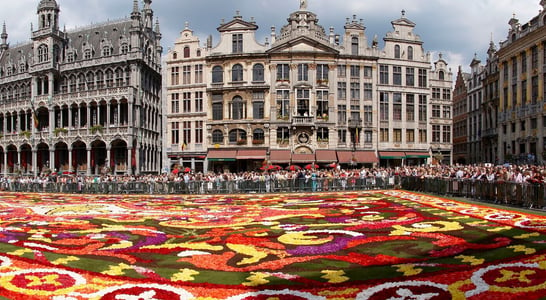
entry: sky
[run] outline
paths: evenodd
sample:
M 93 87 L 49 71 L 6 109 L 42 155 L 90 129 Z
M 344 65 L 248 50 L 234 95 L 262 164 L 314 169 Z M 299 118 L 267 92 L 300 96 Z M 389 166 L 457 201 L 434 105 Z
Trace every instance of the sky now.
M 382 47 L 382 38 L 392 30 L 391 21 L 401 18 L 401 11 L 405 9 L 407 18 L 416 24 L 415 33 L 422 37 L 424 50 L 432 53 L 434 62 L 441 52 L 455 76 L 460 65 L 468 73 L 470 63 L 475 55 L 485 64 L 489 44 L 492 39 L 498 49 L 500 42 L 506 40 L 509 27 L 508 22 L 514 15 L 523 24 L 538 14 L 541 8 L 539 0 L 385 0 L 378 1 L 350 0 L 308 0 L 308 10 L 318 15 L 319 23 L 328 31 L 332 26 L 337 34 L 343 35 L 346 18 L 362 19 L 366 28 L 366 34 L 370 42 L 376 34 Z M 278 34 L 289 14 L 299 9 L 299 0 L 153 0 L 152 7 L 155 15 L 159 20 L 163 36 L 162 43 L 165 51 L 172 46 L 187 22 L 189 26 L 204 44 L 209 35 L 213 35 L 213 45 L 220 41 L 217 29 L 223 19 L 228 23 L 238 11 L 244 20 L 250 21 L 252 16 L 259 27 L 257 34 L 258 42 L 263 43 L 270 34 L 271 26 L 275 26 Z M 61 8 L 60 24 L 69 31 L 95 23 L 100 23 L 129 16 L 133 6 L 133 0 L 56 0 Z M 36 27 L 37 21 L 36 10 L 40 0 L 2 0 L 0 11 L 0 22 L 5 22 L 9 36 L 8 41 L 11 45 L 30 41 L 31 23 Z

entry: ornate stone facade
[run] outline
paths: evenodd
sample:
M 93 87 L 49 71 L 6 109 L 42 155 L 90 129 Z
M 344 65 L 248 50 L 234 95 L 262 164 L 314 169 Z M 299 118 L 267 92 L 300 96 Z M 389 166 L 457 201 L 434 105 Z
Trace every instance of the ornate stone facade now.
M 377 38 L 368 41 L 363 22 L 355 17 L 347 19 L 343 36 L 336 34 L 333 27 L 327 31 L 318 23 L 318 16 L 309 10 L 307 1 L 300 1 L 300 8 L 289 15 L 287 22 L 279 31 L 272 26 L 270 36 L 264 44 L 256 41 L 257 24 L 253 19 L 245 21 L 238 11 L 231 21 L 222 23 L 218 28 L 221 40 L 214 46 L 210 37 L 203 47 L 187 25 L 166 59 L 168 136 L 166 142 L 173 164 L 183 161 L 185 167 L 191 167 L 189 157 L 199 158 L 204 170 L 221 171 L 236 171 L 255 170 L 268 165 L 280 165 L 317 163 L 322 166 L 336 163 L 347 166 L 421 164 L 432 162 L 433 151 L 442 155 L 444 161 L 451 162 L 451 112 L 452 108 L 451 89 L 452 75 L 441 55 L 433 65 L 429 54 L 425 52 L 421 38 L 414 32 L 415 24 L 408 19 L 403 11 L 401 18 L 392 22 L 393 30 L 384 37 L 384 47 L 380 48 Z M 196 110 L 193 105 L 196 93 L 203 93 L 204 110 Z M 179 126 L 183 122 L 189 122 L 188 126 L 196 126 L 199 119 L 204 130 L 199 136 L 194 127 Z M 179 106 L 184 100 L 189 104 Z
M 154 24 L 151 0 L 145 0 L 143 10 L 135 0 L 131 17 L 69 31 L 59 28 L 60 7 L 55 0 L 41 0 L 37 9 L 38 27 L 32 29 L 31 42 L 11 47 L 7 41 L 8 37 L 5 24 L 1 35 L 0 54 L 0 171 L 4 174 L 22 173 L 35 175 L 44 172 L 80 173 L 89 175 L 108 172 L 122 174 L 159 173 L 161 164 L 161 85 L 161 37 L 158 21 Z

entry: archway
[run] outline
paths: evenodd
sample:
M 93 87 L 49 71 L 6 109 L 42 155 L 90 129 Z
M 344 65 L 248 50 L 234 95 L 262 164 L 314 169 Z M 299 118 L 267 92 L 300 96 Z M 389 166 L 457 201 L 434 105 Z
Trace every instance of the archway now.
M 100 140 L 95 140 L 91 145 L 91 174 L 99 174 L 101 169 L 105 166 L 105 163 L 107 158 L 106 145 L 104 141 Z
M 76 141 L 76 142 L 72 144 L 72 168 L 77 175 L 80 171 L 82 173 L 86 173 L 87 171 L 87 147 L 85 143 L 81 141 Z
M 25 144 L 21 146 L 21 161 L 20 165 L 21 171 L 24 174 L 30 173 L 33 171 L 32 150 L 31 146 L 29 144 Z
M 55 145 L 55 156 L 54 167 L 56 171 L 62 174 L 64 172 L 68 172 L 70 168 L 68 157 L 68 145 L 64 142 L 60 142 Z
M 41 143 L 37 145 L 37 171 L 39 172 L 43 172 L 50 169 L 49 168 L 50 164 L 49 159 L 49 146 L 45 143 Z
M 127 143 L 122 140 L 118 139 L 111 142 L 111 151 L 109 160 L 110 162 L 109 166 L 115 174 L 122 173 L 127 173 L 129 167 L 128 162 L 127 148 Z
M 15 166 L 18 164 L 17 149 L 15 145 L 12 144 L 7 147 L 7 172 L 9 173 L 13 173 L 15 169 Z

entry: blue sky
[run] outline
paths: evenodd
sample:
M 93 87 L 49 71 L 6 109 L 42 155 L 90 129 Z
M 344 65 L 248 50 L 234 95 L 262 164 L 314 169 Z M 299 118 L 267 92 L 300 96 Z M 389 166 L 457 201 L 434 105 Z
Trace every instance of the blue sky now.
M 318 15 L 319 22 L 327 31 L 329 27 L 334 27 L 336 33 L 342 34 L 346 18 L 350 18 L 354 15 L 363 20 L 369 41 L 377 34 L 379 42 L 392 27 L 390 22 L 400 17 L 402 9 L 406 11 L 406 17 L 417 24 L 415 32 L 421 36 L 426 51 L 431 51 L 435 60 L 439 52 L 444 53 L 444 57 L 455 74 L 460 64 L 466 71 L 475 53 L 484 63 L 491 36 L 498 47 L 499 42 L 506 39 L 509 20 L 514 14 L 523 24 L 538 14 L 541 7 L 538 0 L 390 0 L 374 1 L 352 0 L 309 0 L 308 9 Z M 299 0 L 206 0 L 192 1 L 170 0 L 154 0 L 152 6 L 156 17 L 159 17 L 163 39 L 162 44 L 166 50 L 172 45 L 187 21 L 204 44 L 207 36 L 212 34 L 214 42 L 218 42 L 217 28 L 223 19 L 230 21 L 238 10 L 245 20 L 250 20 L 252 16 L 259 27 L 257 38 L 262 44 L 270 32 L 270 26 L 276 26 L 278 32 L 284 24 L 289 14 L 299 8 Z M 61 23 L 69 30 L 90 24 L 129 16 L 133 5 L 133 0 L 57 0 L 61 8 Z M 31 24 L 37 22 L 36 11 L 39 0 L 17 0 L 15 1 L 3 1 L 0 13 L 0 22 L 6 22 L 10 44 L 29 41 Z

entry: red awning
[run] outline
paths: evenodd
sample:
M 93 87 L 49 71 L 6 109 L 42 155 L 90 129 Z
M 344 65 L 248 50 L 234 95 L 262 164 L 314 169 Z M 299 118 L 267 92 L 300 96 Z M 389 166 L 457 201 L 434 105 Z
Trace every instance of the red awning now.
M 236 158 L 237 150 L 227 149 L 212 149 L 208 151 L 207 159 L 210 161 L 234 161 Z
M 380 153 L 379 151 L 379 156 L 384 159 L 402 159 L 406 158 L 406 156 L 405 152 L 391 151 L 381 151 Z
M 241 149 L 243 150 L 238 150 L 237 153 L 236 157 L 237 159 L 248 160 L 264 160 L 266 156 L 266 150 L 262 149 Z
M 292 154 L 292 163 L 311 163 L 315 161 L 315 155 L 313 154 L 299 154 L 296 153 Z
M 271 150 L 270 153 L 270 162 L 273 163 L 290 163 L 291 159 L 291 151 L 289 150 Z
M 336 152 L 333 150 L 317 150 L 316 153 L 316 162 L 323 163 L 329 163 L 336 162 L 337 160 Z
M 337 154 L 338 162 L 341 163 L 345 164 L 350 163 L 353 157 L 353 152 L 351 151 L 337 151 Z
M 377 156 L 374 151 L 356 151 L 355 154 L 356 162 L 359 163 L 378 163 L 379 161 L 378 157 Z

